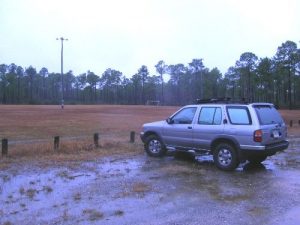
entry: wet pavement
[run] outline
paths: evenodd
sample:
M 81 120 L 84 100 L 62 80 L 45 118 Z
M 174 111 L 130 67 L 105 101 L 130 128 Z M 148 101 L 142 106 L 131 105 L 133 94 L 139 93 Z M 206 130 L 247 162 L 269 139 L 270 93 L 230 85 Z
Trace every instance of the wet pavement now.
M 202 157 L 195 161 L 180 160 L 170 156 L 161 159 L 151 158 L 143 154 L 124 158 L 119 156 L 82 162 L 68 162 L 63 165 L 43 166 L 39 163 L 32 165 L 23 164 L 13 165 L 7 169 L 0 171 L 0 224 L 118 224 L 226 224 L 256 224 L 295 225 L 300 223 L 300 142 L 296 139 L 286 151 L 271 157 L 259 165 L 243 164 L 233 172 L 224 172 L 215 168 L 211 157 Z

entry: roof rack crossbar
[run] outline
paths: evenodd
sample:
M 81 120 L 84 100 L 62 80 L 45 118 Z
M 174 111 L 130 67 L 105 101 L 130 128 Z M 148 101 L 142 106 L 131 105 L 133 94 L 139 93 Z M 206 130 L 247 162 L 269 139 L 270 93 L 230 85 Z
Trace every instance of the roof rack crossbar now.
M 204 99 L 197 99 L 196 102 L 198 104 L 203 104 L 216 103 L 233 104 L 233 103 L 240 104 L 247 104 L 250 102 L 248 101 L 244 98 L 243 98 L 240 100 L 233 100 L 229 97 L 222 97 L 224 98 L 220 98 Z

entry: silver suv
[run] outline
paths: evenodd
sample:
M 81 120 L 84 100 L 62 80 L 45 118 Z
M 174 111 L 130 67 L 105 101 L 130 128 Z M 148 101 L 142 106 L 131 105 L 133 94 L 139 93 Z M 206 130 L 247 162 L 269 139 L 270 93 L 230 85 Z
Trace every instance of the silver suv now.
M 217 167 L 222 170 L 234 170 L 242 162 L 249 161 L 252 163 L 259 163 L 265 160 L 269 156 L 273 155 L 277 152 L 288 148 L 289 142 L 286 140 L 287 136 L 287 128 L 280 114 L 275 108 L 273 104 L 267 103 L 241 103 L 215 102 L 208 101 L 208 102 L 192 105 L 187 105 L 176 112 L 170 117 L 163 121 L 148 123 L 143 125 L 143 130 L 140 135 L 145 146 L 145 150 L 150 156 L 159 157 L 164 156 L 168 150 L 173 150 L 182 152 L 189 152 L 197 154 L 209 154 L 213 155 L 214 162 Z

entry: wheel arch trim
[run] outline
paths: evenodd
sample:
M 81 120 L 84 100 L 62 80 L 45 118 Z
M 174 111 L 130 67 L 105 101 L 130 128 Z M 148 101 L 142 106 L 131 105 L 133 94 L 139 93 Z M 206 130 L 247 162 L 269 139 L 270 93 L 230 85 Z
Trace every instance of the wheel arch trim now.
M 154 131 L 146 131 L 143 136 L 143 139 L 146 139 L 148 136 L 153 135 L 157 136 L 164 145 L 165 145 L 164 141 L 160 134 Z
M 227 143 L 231 144 L 235 148 L 237 152 L 240 152 L 240 146 L 238 142 L 235 138 L 226 136 L 218 136 L 218 137 L 214 139 L 211 143 L 211 147 L 210 147 L 213 152 L 214 150 L 214 149 L 218 144 L 223 143 Z

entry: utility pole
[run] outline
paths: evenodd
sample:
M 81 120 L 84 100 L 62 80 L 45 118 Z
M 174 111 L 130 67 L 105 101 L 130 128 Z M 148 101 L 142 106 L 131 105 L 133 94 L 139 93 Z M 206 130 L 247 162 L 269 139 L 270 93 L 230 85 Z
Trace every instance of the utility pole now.
M 68 41 L 68 39 L 67 38 L 59 37 L 61 38 L 56 38 L 56 40 L 61 40 L 61 109 L 64 109 L 64 98 L 63 83 L 63 43 L 64 41 Z

